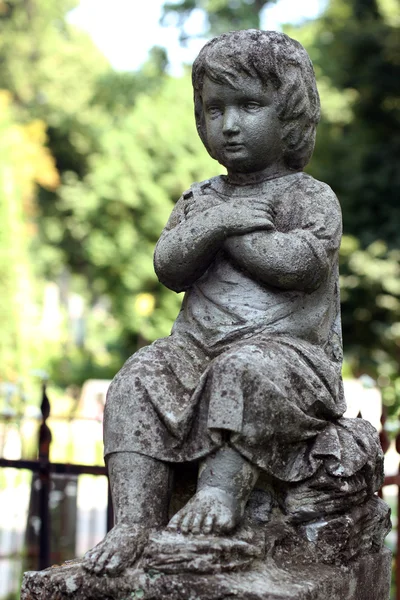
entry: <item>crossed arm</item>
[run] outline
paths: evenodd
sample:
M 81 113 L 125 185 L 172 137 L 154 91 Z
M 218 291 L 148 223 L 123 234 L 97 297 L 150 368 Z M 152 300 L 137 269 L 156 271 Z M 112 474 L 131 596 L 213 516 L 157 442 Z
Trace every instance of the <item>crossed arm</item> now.
M 230 235 L 239 235 L 261 230 L 271 230 L 273 226 L 266 212 L 264 203 L 256 201 L 252 207 L 247 207 L 234 201 L 221 203 L 207 207 L 201 211 L 187 204 L 183 198 L 177 204 L 156 246 L 154 257 L 155 270 L 160 281 L 172 290 L 179 292 L 187 289 L 208 269 L 218 251 L 222 248 L 225 241 Z
M 312 217 L 307 227 L 295 229 L 285 233 L 276 231 L 267 210 L 265 201 L 253 201 L 251 207 L 234 201 L 222 203 L 197 212 L 188 210 L 184 200 L 178 203 L 156 247 L 154 262 L 157 275 L 162 283 L 177 292 L 188 289 L 208 268 L 219 250 L 224 249 L 238 267 L 246 271 L 255 279 L 269 285 L 284 289 L 311 292 L 318 288 L 330 269 L 332 251 L 336 251 L 340 240 L 341 220 L 331 218 L 326 219 L 324 214 L 318 213 Z
M 311 292 L 317 289 L 324 279 L 330 267 L 330 261 L 321 241 L 308 231 L 299 229 L 284 233 L 276 231 L 251 233 L 243 236 L 234 236 L 226 240 L 224 246 L 236 264 L 258 280 L 269 285 L 283 289 Z

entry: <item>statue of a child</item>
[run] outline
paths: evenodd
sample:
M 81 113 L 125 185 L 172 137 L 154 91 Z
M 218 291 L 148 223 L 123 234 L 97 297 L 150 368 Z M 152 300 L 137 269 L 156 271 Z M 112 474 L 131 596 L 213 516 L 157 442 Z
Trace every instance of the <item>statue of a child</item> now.
M 207 43 L 192 66 L 197 130 L 209 154 L 227 168 L 227 174 L 193 185 L 178 201 L 156 247 L 154 260 L 158 279 L 175 292 L 186 291 L 183 305 L 170 336 L 138 351 L 129 359 L 111 384 L 105 410 L 105 455 L 109 471 L 116 518 L 115 528 L 85 558 L 84 567 L 93 573 L 114 575 L 135 561 L 151 529 L 165 527 L 185 533 L 226 535 L 237 526 L 260 471 L 285 484 L 305 481 L 317 473 L 323 463 L 329 476 L 350 477 L 368 461 L 368 451 L 357 428 L 349 429 L 341 418 L 345 409 L 341 377 L 342 356 L 339 307 L 338 254 L 341 236 L 341 210 L 332 189 L 302 172 L 312 153 L 321 108 L 310 58 L 300 44 L 281 33 L 249 30 L 223 34 Z M 196 495 L 167 524 L 171 470 L 175 463 L 201 461 Z M 351 452 L 342 450 L 350 440 Z

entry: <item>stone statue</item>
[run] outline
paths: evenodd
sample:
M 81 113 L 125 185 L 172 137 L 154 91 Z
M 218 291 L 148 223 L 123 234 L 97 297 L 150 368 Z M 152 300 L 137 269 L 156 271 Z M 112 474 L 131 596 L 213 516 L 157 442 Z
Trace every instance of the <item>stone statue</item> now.
M 195 576 L 209 583 L 211 574 L 250 569 L 270 556 L 280 566 L 309 563 L 340 564 L 374 554 L 380 557 L 384 538 L 389 529 L 389 510 L 374 494 L 382 484 L 383 457 L 375 429 L 362 419 L 343 419 L 345 408 L 341 375 L 342 357 L 338 271 L 338 255 L 342 229 L 340 205 L 331 188 L 302 172 L 312 155 L 320 108 L 313 67 L 302 45 L 281 33 L 250 30 L 223 34 L 205 45 L 192 67 L 197 130 L 209 154 L 226 168 L 228 174 L 195 184 L 180 197 L 155 249 L 154 262 L 159 281 L 176 292 L 186 291 L 183 304 L 170 336 L 141 349 L 129 359 L 111 384 L 106 402 L 104 428 L 105 454 L 117 523 L 108 535 L 79 562 L 52 571 L 53 580 L 59 582 L 75 569 L 75 586 L 107 586 L 107 591 L 141 572 L 173 577 Z M 184 503 L 191 486 L 184 476 L 187 465 L 198 465 L 196 488 Z M 171 503 L 176 469 L 183 474 L 180 497 Z M 387 577 L 377 596 L 365 595 L 366 600 L 383 600 Z M 182 592 L 169 590 L 171 598 L 190 598 Z M 278 598 L 265 589 L 260 598 Z M 142 579 L 142 597 L 158 597 L 147 593 Z M 297 598 L 293 591 L 283 598 Z

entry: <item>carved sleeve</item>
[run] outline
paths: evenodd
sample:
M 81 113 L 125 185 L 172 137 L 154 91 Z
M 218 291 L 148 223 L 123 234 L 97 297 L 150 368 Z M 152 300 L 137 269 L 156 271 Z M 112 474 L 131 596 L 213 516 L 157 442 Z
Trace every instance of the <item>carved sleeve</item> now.
M 257 232 L 230 238 L 225 242 L 225 246 L 236 264 L 247 271 L 254 277 L 263 282 L 283 289 L 302 290 L 309 292 L 316 290 L 327 276 L 340 245 L 342 227 L 340 206 L 336 197 L 327 185 L 319 184 L 318 194 L 313 190 L 305 194 L 301 200 L 301 218 L 293 229 L 285 232 L 276 231 L 270 232 Z
M 192 191 L 187 191 L 180 199 L 176 205 L 165 228 L 162 233 L 155 249 L 154 258 L 154 267 L 159 280 L 167 287 L 177 292 L 185 291 L 206 271 L 221 246 L 224 239 L 224 233 L 222 228 L 210 227 L 210 219 L 201 216 L 187 220 L 185 216 L 185 210 L 189 203 L 197 199 L 193 197 Z

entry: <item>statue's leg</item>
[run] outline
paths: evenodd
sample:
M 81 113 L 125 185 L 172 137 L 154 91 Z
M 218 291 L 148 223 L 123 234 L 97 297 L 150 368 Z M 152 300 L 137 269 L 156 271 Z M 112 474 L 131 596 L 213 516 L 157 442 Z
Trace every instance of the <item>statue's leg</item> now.
M 259 467 L 272 476 L 281 475 L 289 480 L 298 475 L 297 468 L 309 469 L 306 461 L 297 460 L 299 450 L 306 451 L 308 439 L 313 439 L 326 425 L 325 419 L 314 416 L 308 408 L 315 405 L 315 389 L 321 386 L 319 379 L 305 361 L 300 361 L 297 351 L 272 340 L 261 338 L 245 345 L 232 346 L 211 361 L 202 380 L 202 400 L 207 410 L 207 434 L 211 439 L 222 443 L 224 434 L 228 445 L 218 450 L 205 461 L 205 469 L 200 476 L 197 492 L 190 502 L 170 521 L 169 528 L 185 532 L 200 533 L 214 532 L 222 533 L 233 529 L 239 522 L 249 495 L 256 481 Z M 323 396 L 320 392 L 321 401 L 323 405 Z
M 258 478 L 259 470 L 234 449 L 226 445 L 208 457 L 201 466 L 196 494 L 183 509 L 178 512 L 171 520 L 168 526 L 169 530 L 178 530 L 184 533 L 226 533 L 232 530 L 241 520 L 249 496 Z
M 117 452 L 108 456 L 107 459 L 116 524 L 102 541 L 85 555 L 83 566 L 90 572 L 100 575 L 105 573 L 114 577 L 125 568 L 132 565 L 140 554 L 147 540 L 148 535 L 151 530 L 165 525 L 167 521 L 169 499 L 170 477 L 170 468 L 166 463 L 132 452 Z

